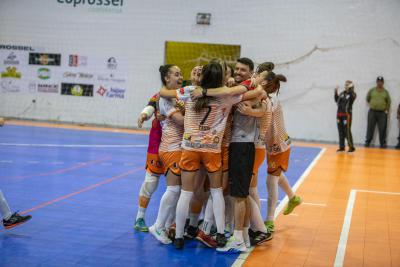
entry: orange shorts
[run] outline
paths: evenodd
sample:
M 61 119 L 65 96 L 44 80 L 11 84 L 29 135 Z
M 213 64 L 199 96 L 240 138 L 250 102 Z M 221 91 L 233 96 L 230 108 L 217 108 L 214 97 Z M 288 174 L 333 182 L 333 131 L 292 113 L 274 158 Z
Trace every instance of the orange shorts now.
M 180 163 L 179 164 L 180 168 L 185 171 L 195 171 L 199 170 L 201 164 L 203 164 L 206 170 L 210 173 L 215 172 L 221 169 L 221 153 L 205 152 L 192 151 L 188 150 L 183 150 Z
M 267 154 L 268 173 L 271 174 L 278 170 L 279 168 L 283 170 L 282 171 L 286 172 L 288 168 L 289 164 L 290 151 L 290 147 L 289 149 L 281 153 L 272 155 Z
M 169 171 L 168 170 L 172 171 L 175 175 L 181 175 L 181 170 L 179 167 L 179 163 L 181 159 L 182 153 L 182 151 L 172 151 L 170 152 L 159 152 L 160 158 L 163 165 L 164 166 L 165 174 Z
M 159 154 L 155 154 L 147 153 L 146 166 L 146 171 L 153 174 L 157 174 L 161 175 L 165 172 L 164 171 L 163 165 L 160 159 Z
M 222 171 L 225 172 L 229 170 L 229 165 L 228 167 L 229 159 L 229 146 L 221 146 L 221 150 L 222 166 Z
M 255 151 L 255 158 L 253 168 L 253 174 L 255 175 L 257 174 L 260 167 L 264 161 L 265 160 L 266 152 L 265 148 L 256 148 Z

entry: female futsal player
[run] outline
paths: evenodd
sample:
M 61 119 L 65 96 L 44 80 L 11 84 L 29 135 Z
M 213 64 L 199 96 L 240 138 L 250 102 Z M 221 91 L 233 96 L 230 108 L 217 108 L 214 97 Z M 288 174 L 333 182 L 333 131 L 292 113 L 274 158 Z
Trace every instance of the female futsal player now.
M 149 228 L 151 234 L 163 244 L 168 244 L 172 242 L 168 237 L 166 230 L 166 223 L 169 216 L 175 213 L 175 208 L 179 197 L 181 180 L 181 172 L 178 165 L 181 158 L 181 145 L 184 128 L 183 127 L 184 118 L 176 99 L 168 99 L 160 97 L 159 102 L 160 114 L 167 118 L 162 123 L 162 134 L 161 143 L 159 149 L 159 155 L 165 170 L 165 174 L 167 182 L 167 188 L 161 199 L 157 219 L 155 224 Z M 170 65 L 165 65 L 160 67 L 161 80 L 166 89 L 175 91 L 182 83 L 183 79 L 180 69 L 176 66 Z
M 289 202 L 284 212 L 284 216 L 291 213 L 295 207 L 301 204 L 301 198 L 295 195 L 289 184 L 287 179 L 284 175 L 288 168 L 290 152 L 290 139 L 285 128 L 282 107 L 277 96 L 279 94 L 280 82 L 286 82 L 286 77 L 270 72 L 267 76 L 268 84 L 265 91 L 269 94 L 275 94 L 275 97 L 271 98 L 272 106 L 272 118 L 270 130 L 266 132 L 267 153 L 268 175 L 267 179 L 268 199 L 267 220 L 265 221 L 265 225 L 270 232 L 274 232 L 274 218 L 276 206 L 278 198 L 278 186 L 282 188 L 289 198 Z

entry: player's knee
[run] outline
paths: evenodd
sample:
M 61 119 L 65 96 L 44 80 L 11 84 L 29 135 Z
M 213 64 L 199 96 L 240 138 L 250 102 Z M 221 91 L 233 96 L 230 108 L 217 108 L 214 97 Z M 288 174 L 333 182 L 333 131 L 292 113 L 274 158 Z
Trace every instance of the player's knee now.
M 148 172 L 146 172 L 146 174 L 145 179 L 143 183 L 140 191 L 140 195 L 145 197 L 147 198 L 151 198 L 152 195 L 156 190 L 158 186 L 159 179 L 159 175 L 152 174 Z

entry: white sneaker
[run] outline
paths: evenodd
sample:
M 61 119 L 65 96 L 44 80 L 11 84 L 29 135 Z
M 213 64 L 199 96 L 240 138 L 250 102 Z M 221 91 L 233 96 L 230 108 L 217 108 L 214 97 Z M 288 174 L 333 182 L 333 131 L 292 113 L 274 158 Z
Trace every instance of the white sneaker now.
M 243 241 L 239 243 L 237 242 L 233 236 L 228 240 L 228 241 L 226 245 L 225 246 L 221 248 L 217 248 L 216 250 L 221 253 L 234 254 L 238 254 L 244 252 L 248 251 L 247 250 L 245 243 Z
M 168 237 L 166 233 L 165 229 L 157 229 L 155 225 L 153 225 L 149 228 L 149 232 L 158 240 L 163 244 L 169 244 L 173 242 L 168 238 Z

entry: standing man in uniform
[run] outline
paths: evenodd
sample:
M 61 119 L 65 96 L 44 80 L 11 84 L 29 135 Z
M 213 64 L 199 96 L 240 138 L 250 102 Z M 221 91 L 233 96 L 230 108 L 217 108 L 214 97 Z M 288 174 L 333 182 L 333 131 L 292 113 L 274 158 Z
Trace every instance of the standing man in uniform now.
M 380 145 L 381 148 L 387 148 L 386 138 L 387 124 L 388 114 L 391 102 L 391 99 L 388 91 L 384 87 L 384 79 L 382 76 L 378 76 L 376 82 L 376 87 L 372 88 L 368 93 L 367 97 L 367 101 L 370 107 L 368 114 L 368 119 L 367 134 L 365 143 L 365 147 L 369 147 L 372 140 L 375 129 L 376 124 L 378 125 Z

